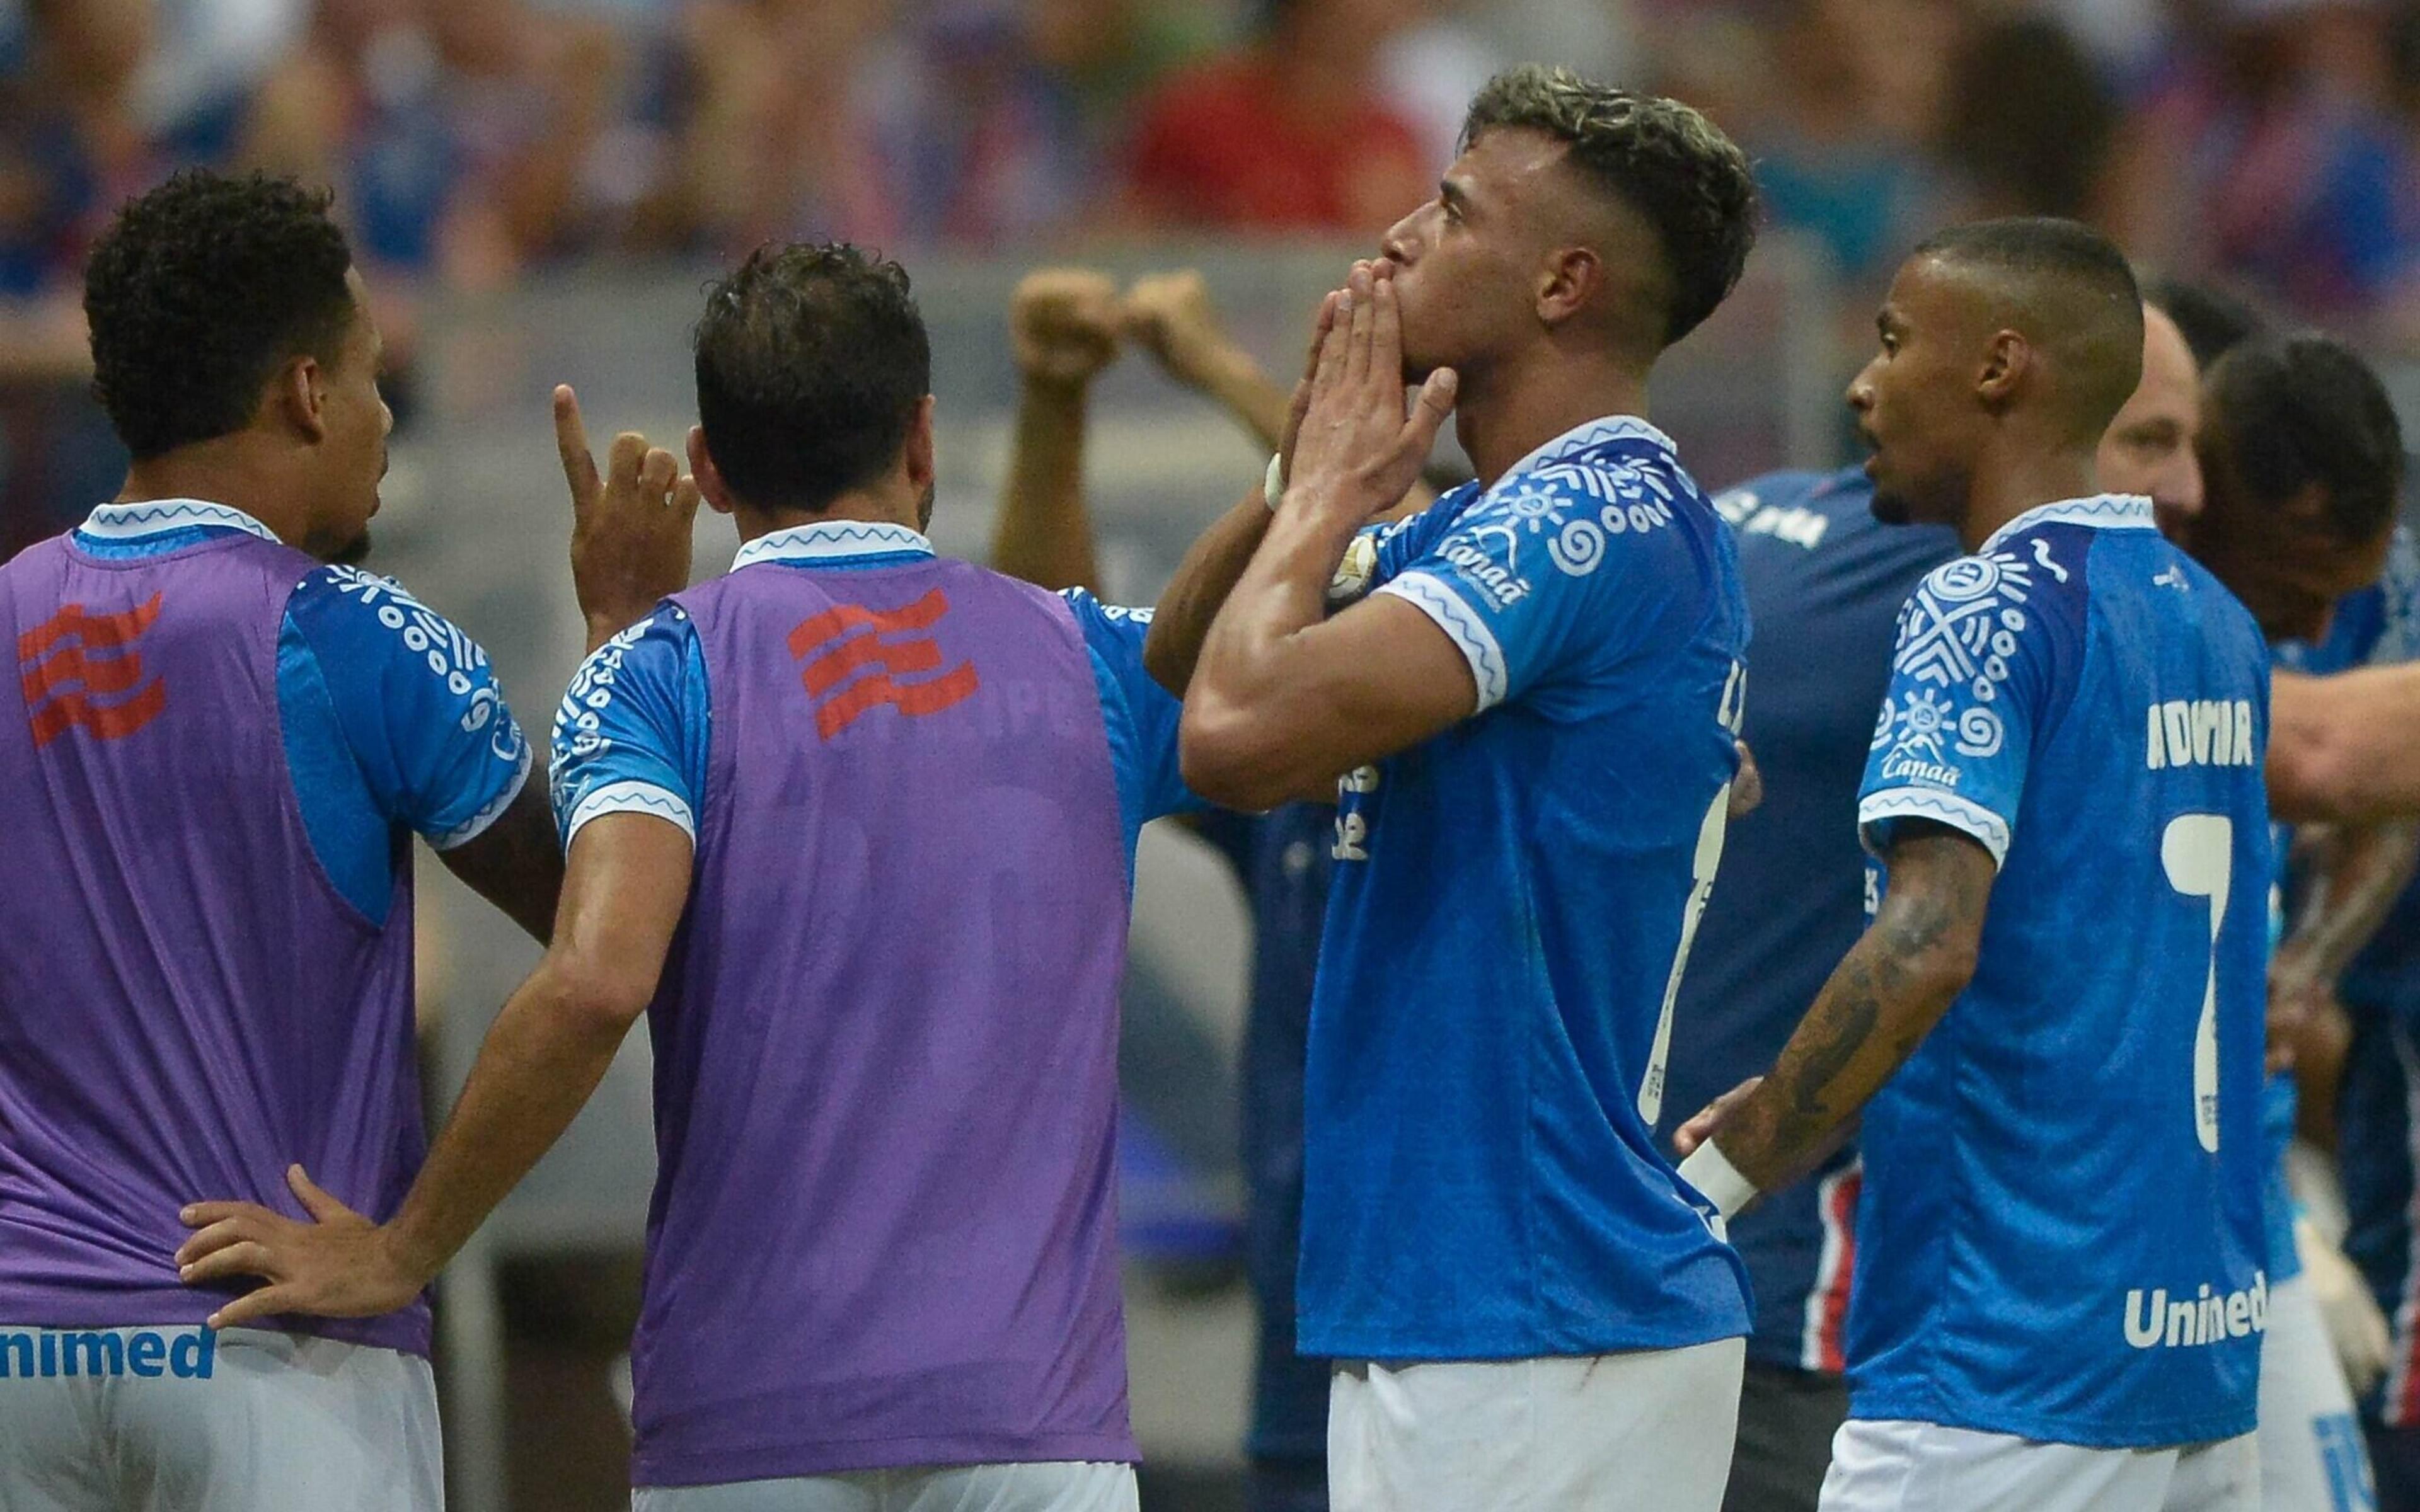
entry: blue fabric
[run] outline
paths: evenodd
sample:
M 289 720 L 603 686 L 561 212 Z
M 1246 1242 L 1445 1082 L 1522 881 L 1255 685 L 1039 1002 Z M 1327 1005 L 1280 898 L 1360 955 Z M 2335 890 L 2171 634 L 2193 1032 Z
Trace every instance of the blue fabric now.
M 1885 526 L 1871 516 L 1872 486 L 1860 469 L 1836 473 L 1782 473 L 1756 479 L 1714 500 L 1735 530 L 1745 595 L 1761 633 L 1750 648 L 1745 738 L 1763 777 L 1763 804 L 1730 826 L 1717 879 L 1676 1004 L 1668 1091 L 1657 1129 L 1660 1142 L 1714 1098 L 1769 1068 L 1832 971 L 1865 929 L 1865 861 L 1856 838 L 1856 801 L 1875 717 L 1887 684 L 1899 611 L 1924 574 L 1960 552 L 1955 535 L 1944 528 Z M 1729 1236 L 1752 1278 L 1756 1327 L 1747 1345 L 1751 1360 L 1808 1370 L 1838 1370 L 1850 1236 L 1824 1219 L 1824 1181 L 1854 1161 L 1854 1142 L 1813 1177 L 1775 1193 L 1730 1222 Z
M 285 750 L 304 826 L 320 865 L 338 892 L 373 924 L 384 923 L 402 830 L 415 831 L 442 847 L 472 838 L 517 796 L 531 763 L 527 742 L 503 700 L 486 652 L 470 637 L 389 579 L 349 566 L 326 566 L 304 578 L 287 603 L 277 651 L 276 675 Z M 230 526 L 178 526 L 131 538 L 76 532 L 77 548 L 101 558 L 163 554 L 226 532 Z
M 691 832 L 705 795 L 711 725 L 706 666 L 694 627 L 685 611 L 669 603 L 602 645 L 581 666 L 558 708 L 551 737 L 551 800 L 566 847 L 590 796 L 613 785 L 622 803 L 655 809 Z M 1140 658 L 1152 611 L 1103 605 L 1080 589 L 1063 593 L 1082 635 L 1099 695 L 1118 792 L 1129 881 L 1140 828 L 1153 817 L 1201 808 L 1182 784 L 1176 743 L 1181 704 L 1149 678 Z M 842 571 L 899 563 L 900 552 L 779 562 L 786 570 Z
M 1662 1081 L 1660 1029 L 1688 918 L 1711 881 L 1733 745 L 1747 625 L 1730 533 L 1659 434 L 1619 418 L 1581 426 L 1515 467 L 1491 490 L 1452 492 L 1382 548 L 1377 590 L 1419 606 L 1469 660 L 1480 711 L 1453 729 L 1344 779 L 1333 845 L 1336 865 L 1309 1042 L 1300 1338 L 1310 1352 L 1371 1359 L 1512 1358 L 1686 1346 L 1747 1332 L 1744 1273 L 1651 1134 Z
M 2267 736 L 2268 654 L 2253 620 L 2220 584 L 2158 536 L 2146 501 L 2105 498 L 2049 506 L 2020 517 L 1978 553 L 1936 569 L 1906 609 L 1859 810 L 1870 846 L 1886 860 L 1896 827 L 1916 817 L 1962 830 L 2002 855 L 1972 983 L 1868 1108 L 1861 1132 L 1867 1170 L 1850 1330 L 1853 1416 L 1906 1419 L 2096 1447 L 2166 1446 L 2250 1431 L 2267 1295 L 2260 1125 L 2271 844 L 2260 759 Z
M 1326 805 L 1295 803 L 1257 817 L 1216 811 L 1202 816 L 1200 832 L 1230 860 L 1243 887 L 1253 920 L 1252 960 L 1244 1049 L 1242 1149 L 1247 1189 L 1247 1267 L 1258 1306 L 1259 1330 L 1247 1450 L 1255 1460 L 1297 1461 L 1324 1468 L 1330 1361 L 1297 1351 L 1295 1294 L 1303 1196 L 1304 1069 L 1321 934 L 1330 886 L 1334 810 Z M 1324 1498 L 1324 1478 L 1313 1484 Z

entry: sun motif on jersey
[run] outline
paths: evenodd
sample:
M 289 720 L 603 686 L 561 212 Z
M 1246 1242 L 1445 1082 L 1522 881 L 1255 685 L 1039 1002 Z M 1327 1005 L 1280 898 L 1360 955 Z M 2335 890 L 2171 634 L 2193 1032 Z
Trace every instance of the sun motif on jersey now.
M 1517 573 L 1518 546 L 1523 539 L 1544 537 L 1555 566 L 1568 576 L 1580 577 L 1593 573 L 1604 560 L 1609 537 L 1630 532 L 1646 532 L 1673 522 L 1674 486 L 1653 471 L 1629 463 L 1600 458 L 1575 462 L 1551 463 L 1515 477 L 1504 490 L 1489 499 L 1482 520 L 1469 532 L 1474 538 L 1499 536 L 1504 540 L 1507 570 Z
M 1996 754 L 2006 741 L 2005 722 L 1993 706 L 1999 699 L 2028 621 L 2027 604 L 2036 591 L 2039 572 L 2065 580 L 2069 575 L 2050 555 L 2048 542 L 2036 536 L 2022 549 L 2014 546 L 1949 562 L 1927 577 L 1901 611 L 1894 670 L 1903 677 L 1928 686 L 1899 703 L 1885 698 L 1872 743 L 1876 748 L 1897 740 L 1893 756 L 1938 764 L 1946 762 L 1942 740 L 1954 728 L 1956 753 L 1979 760 Z

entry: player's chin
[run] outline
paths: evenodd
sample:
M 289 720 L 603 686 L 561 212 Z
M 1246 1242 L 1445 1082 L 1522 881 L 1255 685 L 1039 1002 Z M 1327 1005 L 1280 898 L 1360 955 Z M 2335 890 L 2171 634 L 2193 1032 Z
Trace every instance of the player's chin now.
M 330 564 L 354 566 L 362 564 L 368 558 L 372 543 L 370 531 L 365 527 L 326 558 Z

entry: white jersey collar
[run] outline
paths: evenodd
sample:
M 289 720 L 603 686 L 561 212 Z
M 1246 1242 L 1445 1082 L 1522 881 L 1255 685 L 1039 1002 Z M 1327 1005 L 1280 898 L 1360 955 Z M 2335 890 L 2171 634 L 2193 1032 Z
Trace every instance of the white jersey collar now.
M 203 501 L 180 499 L 104 503 L 95 508 L 79 529 L 80 532 L 99 539 L 121 541 L 134 540 L 174 530 L 198 527 L 241 531 L 277 544 L 280 538 L 258 519 L 232 506 Z
M 2147 496 L 2111 494 L 2041 504 L 2026 511 L 2001 526 L 1979 548 L 1977 555 L 1989 553 L 2017 533 L 2046 524 L 2069 524 L 2102 530 L 2157 530 L 2152 502 Z
M 1668 437 L 1642 419 L 1633 416 L 1614 415 L 1590 420 L 1538 447 L 1509 469 L 1503 476 L 1508 479 L 1551 462 L 1615 440 L 1635 440 L 1648 442 L 1669 454 L 1678 451 Z
M 768 532 L 744 544 L 734 560 L 733 571 L 766 561 L 799 563 L 833 562 L 861 558 L 905 554 L 931 557 L 935 550 L 926 535 L 896 523 L 855 520 L 818 520 Z

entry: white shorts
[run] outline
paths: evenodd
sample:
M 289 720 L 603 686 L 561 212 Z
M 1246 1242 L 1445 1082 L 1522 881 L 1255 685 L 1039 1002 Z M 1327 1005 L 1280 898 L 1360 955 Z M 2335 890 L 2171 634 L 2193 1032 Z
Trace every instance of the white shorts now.
M 214 1335 L 190 1326 L 94 1330 L 16 1329 L 0 1329 L 0 1512 L 441 1512 L 443 1468 L 436 1396 L 428 1361 L 396 1351 L 276 1332 L 240 1329 Z
M 1730 1339 L 1683 1349 L 1505 1361 L 1341 1365 L 1332 1381 L 1327 1427 L 1330 1512 L 1718 1512 L 1730 1474 L 1745 1341 Z
M 689 1487 L 640 1488 L 632 1494 L 632 1512 L 1136 1512 L 1138 1502 L 1134 1469 L 1127 1464 L 1064 1461 L 900 1469 Z
M 2261 1354 L 2257 1428 L 2263 1512 L 2366 1512 L 2376 1505 L 2366 1449 L 2346 1381 L 2335 1354 L 2318 1302 L 2307 1278 L 2299 1275 L 2272 1288 Z
M 1851 1419 L 1835 1438 L 1833 1462 L 1821 1491 L 1821 1512 L 2257 1512 L 2259 1470 L 2252 1435 L 2178 1449 L 2103 1449 L 2030 1441 L 2012 1436 L 1909 1421 Z

